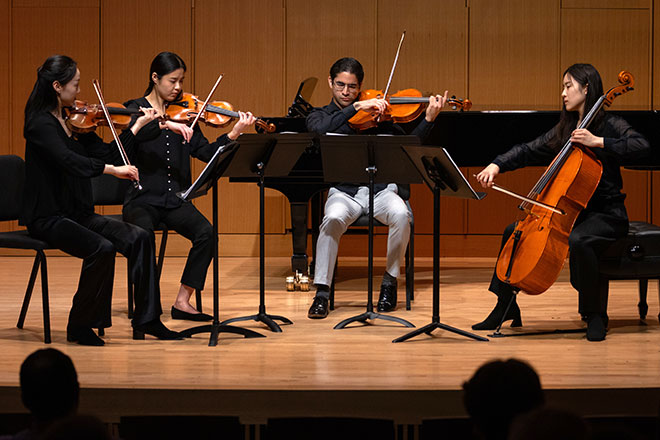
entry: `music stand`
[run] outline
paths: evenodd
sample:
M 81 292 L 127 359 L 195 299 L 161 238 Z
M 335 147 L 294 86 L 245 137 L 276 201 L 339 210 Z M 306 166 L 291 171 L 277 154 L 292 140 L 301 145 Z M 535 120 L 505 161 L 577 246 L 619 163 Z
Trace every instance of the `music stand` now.
M 402 144 L 419 144 L 419 138 L 415 136 L 365 135 L 323 135 L 320 139 L 324 176 L 325 182 L 349 182 L 359 184 L 368 183 L 369 189 L 368 262 L 368 279 L 366 312 L 346 319 L 337 324 L 333 329 L 341 329 L 354 322 L 365 323 L 369 320 L 381 319 L 396 322 L 408 327 L 415 327 L 412 323 L 404 319 L 388 315 L 384 315 L 374 312 L 373 301 L 373 217 L 374 189 L 375 183 L 385 183 L 396 182 L 401 184 L 422 182 L 419 174 L 401 149 Z
M 265 209 L 264 177 L 280 177 L 287 176 L 306 147 L 310 145 L 314 135 L 310 134 L 244 134 L 239 139 L 240 148 L 226 170 L 225 175 L 229 177 L 252 177 L 257 174 L 259 181 L 260 207 L 259 211 L 260 219 L 260 257 L 259 290 L 259 306 L 257 314 L 225 320 L 222 324 L 228 324 L 234 322 L 252 320 L 264 323 L 272 332 L 282 332 L 281 328 L 275 321 L 280 321 L 286 324 L 294 324 L 289 319 L 283 316 L 267 314 L 265 303 Z
M 223 332 L 243 335 L 245 338 L 266 337 L 261 334 L 251 330 L 219 323 L 219 264 L 218 241 L 218 198 L 217 181 L 224 173 L 238 149 L 238 145 L 234 141 L 224 146 L 219 147 L 200 175 L 187 191 L 176 194 L 185 201 L 189 201 L 197 197 L 207 194 L 208 190 L 212 187 L 212 206 L 213 250 L 213 319 L 212 323 L 183 330 L 180 334 L 185 337 L 189 337 L 195 334 L 210 332 L 209 346 L 216 346 L 218 341 L 218 334 Z
M 402 342 L 421 334 L 425 333 L 429 335 L 436 329 L 441 329 L 481 341 L 488 341 L 487 338 L 441 323 L 439 315 L 439 273 L 440 269 L 439 260 L 440 195 L 481 200 L 485 197 L 486 193 L 478 193 L 474 191 L 444 148 L 424 146 L 410 146 L 406 145 L 401 147 L 410 159 L 427 185 L 433 193 L 433 314 L 431 323 L 393 340 L 393 342 Z

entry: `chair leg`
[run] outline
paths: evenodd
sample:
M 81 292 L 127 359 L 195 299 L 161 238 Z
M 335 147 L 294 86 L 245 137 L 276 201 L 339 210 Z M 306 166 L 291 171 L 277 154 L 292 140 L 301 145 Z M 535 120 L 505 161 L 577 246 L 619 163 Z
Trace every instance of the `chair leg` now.
M 330 310 L 334 310 L 335 289 L 335 279 L 338 265 L 336 261 L 330 288 L 329 301 L 329 308 Z
M 163 229 L 161 240 L 157 262 L 157 278 L 159 282 L 161 275 L 164 261 L 165 252 L 168 236 L 168 229 Z
M 17 327 L 21 329 L 23 328 L 25 319 L 28 309 L 37 275 L 40 265 L 41 261 L 39 252 L 37 252 L 34 261 L 24 299 L 19 316 Z
M 202 297 L 201 292 L 199 289 L 195 289 L 196 299 L 196 308 L 198 312 L 202 313 Z
M 660 279 L 658 279 L 658 293 L 659 303 L 660 301 Z M 660 312 L 658 315 L 658 319 L 660 322 Z
M 47 266 L 45 254 L 41 251 L 38 251 L 39 257 L 41 261 L 42 302 L 43 314 L 44 336 L 44 341 L 47 345 L 51 343 L 50 319 L 49 308 L 49 294 L 48 289 Z
M 127 283 L 128 305 L 128 318 L 131 319 L 133 318 L 134 304 L 133 284 L 132 284 L 130 276 L 130 267 L 127 267 Z
M 406 253 L 406 310 L 411 310 L 411 302 L 414 301 L 414 220 L 411 224 L 410 236 L 408 246 Z
M 638 307 L 639 315 L 641 320 L 645 320 L 648 310 L 647 298 L 648 284 L 648 279 L 639 279 L 639 298 Z
M 411 283 L 410 276 L 410 246 L 408 246 L 406 250 L 405 257 L 405 275 L 406 279 L 405 281 L 406 287 L 405 285 L 406 291 L 406 310 L 411 310 L 411 292 L 410 281 Z

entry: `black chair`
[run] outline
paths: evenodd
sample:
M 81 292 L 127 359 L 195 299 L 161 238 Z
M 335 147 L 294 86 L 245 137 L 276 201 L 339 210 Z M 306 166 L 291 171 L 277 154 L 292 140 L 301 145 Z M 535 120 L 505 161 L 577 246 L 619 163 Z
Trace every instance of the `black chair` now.
M 648 283 L 650 279 L 660 280 L 660 227 L 644 222 L 630 222 L 628 235 L 614 242 L 606 251 L 601 258 L 600 274 L 607 280 L 639 280 L 639 300 L 638 307 L 640 319 L 645 320 L 648 310 L 647 299 Z
M 119 179 L 112 176 L 103 174 L 92 179 L 93 200 L 95 205 L 123 205 L 126 192 L 131 182 L 125 179 Z M 161 240 L 157 260 L 157 272 L 158 282 L 160 279 L 165 256 L 165 252 L 168 236 L 168 228 L 164 223 L 160 223 L 154 230 L 162 232 Z M 127 273 L 128 307 L 128 317 L 133 318 L 134 300 L 133 286 L 130 280 L 130 268 L 128 268 Z M 201 291 L 196 289 L 196 307 L 199 312 L 202 312 L 202 302 Z M 107 217 L 122 220 L 122 214 L 107 215 Z
M 408 200 L 404 199 L 410 214 L 410 236 L 405 255 L 406 300 L 406 310 L 411 310 L 411 302 L 414 301 L 414 218 L 412 210 Z M 350 225 L 345 234 L 346 235 L 368 235 L 369 216 L 366 214 L 360 217 Z M 335 278 L 338 266 L 336 262 L 332 282 L 330 288 L 329 306 L 330 310 L 334 310 L 335 284 Z M 374 226 L 387 226 L 374 218 Z
M 17 327 L 22 329 L 38 272 L 41 268 L 41 278 L 44 336 L 45 344 L 51 343 L 47 270 L 47 263 L 44 250 L 51 249 L 46 242 L 32 238 L 26 230 L 0 232 L 0 248 L 35 250 L 36 254 L 18 321 Z M 22 158 L 14 155 L 2 155 L 0 159 L 0 203 L 0 221 L 18 220 L 22 206 L 23 192 L 25 180 L 25 164 Z

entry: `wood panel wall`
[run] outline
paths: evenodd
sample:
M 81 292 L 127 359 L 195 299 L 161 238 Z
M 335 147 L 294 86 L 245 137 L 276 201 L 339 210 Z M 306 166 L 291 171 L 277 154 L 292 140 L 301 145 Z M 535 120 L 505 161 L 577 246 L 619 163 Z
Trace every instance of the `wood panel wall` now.
M 90 79 L 100 78 L 107 99 L 121 102 L 142 95 L 147 84 L 151 59 L 163 49 L 179 53 L 187 63 L 186 90 L 204 96 L 220 72 L 226 75 L 214 97 L 259 115 L 284 115 L 301 80 L 314 75 L 320 80 L 312 99 L 313 105 L 326 105 L 331 96 L 326 80 L 331 62 L 342 56 L 358 57 L 366 70 L 365 88 L 384 88 L 402 29 L 408 31 L 391 90 L 413 86 L 426 93 L 448 91 L 457 96 L 471 98 L 475 110 L 558 110 L 560 106 L 560 73 L 573 62 L 592 62 L 602 74 L 605 88 L 615 83 L 617 73 L 624 68 L 635 73 L 636 90 L 615 101 L 615 109 L 644 110 L 660 108 L 660 69 L 656 61 L 659 48 L 660 0 L 445 0 L 441 2 L 377 0 L 336 0 L 332 2 L 311 2 L 304 0 L 161 0 L 156 8 L 152 3 L 127 0 L 82 0 L 69 4 L 44 0 L 0 0 L 0 76 L 7 79 L 0 86 L 0 99 L 11 105 L 0 107 L 0 154 L 23 154 L 22 109 L 36 77 L 36 68 L 52 53 L 66 53 L 78 61 L 82 74 L 82 99 L 94 100 Z M 502 228 L 516 217 L 516 201 L 492 192 L 483 202 L 443 199 L 441 227 L 445 255 L 495 255 Z M 221 233 L 225 240 L 224 254 L 249 255 L 256 251 L 258 223 L 258 192 L 255 185 L 223 182 L 220 187 Z M 660 192 L 658 173 L 625 171 L 624 178 L 630 219 L 660 222 L 660 204 L 652 201 Z M 267 191 L 267 223 L 269 255 L 287 255 L 290 251 L 288 203 L 278 192 Z M 411 200 L 415 214 L 418 255 L 430 255 L 432 195 L 423 185 L 415 185 Z M 543 170 L 533 168 L 502 175 L 499 183 L 525 193 Z M 170 253 L 186 254 L 187 242 L 173 238 Z M 365 254 L 366 247 L 356 247 L 351 245 L 342 247 L 342 255 Z M 210 196 L 195 201 L 205 214 L 210 215 Z M 210 139 L 227 131 L 223 129 L 203 128 Z M 465 168 L 464 173 L 469 177 L 480 169 Z M 119 212 L 119 207 L 105 207 L 102 212 Z M 193 163 L 193 172 L 199 172 L 203 164 Z M 16 225 L 2 223 L 0 231 Z

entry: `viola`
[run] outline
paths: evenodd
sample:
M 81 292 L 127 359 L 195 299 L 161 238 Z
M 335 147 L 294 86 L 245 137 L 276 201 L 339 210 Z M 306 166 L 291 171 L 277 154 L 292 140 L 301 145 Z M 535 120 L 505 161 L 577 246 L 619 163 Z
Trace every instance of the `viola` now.
M 390 120 L 396 123 L 408 123 L 420 116 L 424 109 L 424 104 L 428 103 L 433 97 L 423 97 L 421 92 L 415 89 L 412 88 L 401 90 L 384 98 L 391 104 L 383 114 L 378 114 L 364 110 L 359 111 L 348 121 L 352 128 L 359 131 L 368 129 L 376 126 L 381 122 Z M 446 102 L 453 110 L 466 111 L 470 109 L 472 105 L 471 101 L 468 99 L 461 100 L 453 96 Z M 376 98 L 380 98 L 384 96 L 383 92 L 379 90 L 369 89 L 360 93 L 358 101 Z
M 526 212 L 525 218 L 516 223 L 514 231 L 503 247 L 498 258 L 496 272 L 499 279 L 528 294 L 540 294 L 547 290 L 556 280 L 568 254 L 568 237 L 580 212 L 585 208 L 598 185 L 602 174 L 602 165 L 591 150 L 572 143 L 569 139 L 526 197 L 508 193 L 524 200 L 519 208 Z M 622 71 L 617 78 L 621 85 L 612 88 L 596 102 L 577 128 L 587 129 L 604 105 L 609 106 L 616 97 L 633 89 L 634 79 L 630 72 Z M 493 185 L 493 189 L 503 190 Z
M 189 93 L 184 93 L 181 99 L 167 104 L 166 112 L 168 119 L 176 122 L 187 123 L 195 120 L 199 114 L 199 119 L 212 127 L 223 127 L 227 125 L 235 118 L 239 118 L 239 113 L 234 111 L 230 103 L 223 101 L 215 101 L 208 103 L 200 115 L 204 102 L 194 95 Z M 271 133 L 275 131 L 275 124 L 265 122 L 261 119 L 257 118 L 255 123 L 266 132 Z
M 72 131 L 79 133 L 85 133 L 93 131 L 99 126 L 109 126 L 101 105 L 97 104 L 90 104 L 86 101 L 76 100 L 73 106 L 68 107 L 64 107 L 65 118 L 67 124 Z M 138 109 L 129 109 L 118 103 L 108 103 L 107 107 L 113 126 L 121 130 L 128 128 L 132 115 L 143 113 Z

